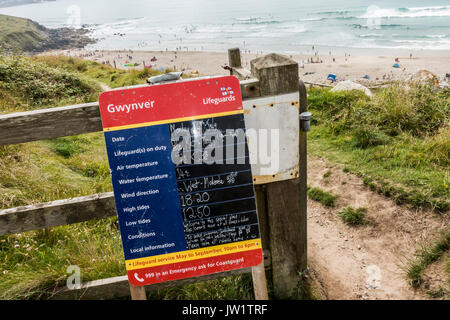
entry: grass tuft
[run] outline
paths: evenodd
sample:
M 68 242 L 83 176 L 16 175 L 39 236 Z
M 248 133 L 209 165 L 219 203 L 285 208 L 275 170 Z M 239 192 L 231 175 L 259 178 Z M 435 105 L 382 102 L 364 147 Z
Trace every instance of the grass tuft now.
M 322 190 L 318 188 L 310 188 L 308 191 L 308 195 L 310 199 L 314 200 L 319 202 L 326 207 L 335 207 L 338 196 L 331 193 L 332 192 L 327 192 Z
M 338 213 L 338 216 L 347 224 L 353 226 L 358 226 L 363 225 L 367 223 L 366 218 L 367 208 L 363 208 L 361 207 L 359 208 L 347 207 Z
M 418 288 L 422 284 L 423 280 L 422 276 L 424 271 L 428 266 L 437 261 L 450 249 L 450 231 L 447 231 L 434 245 L 424 245 L 421 249 L 416 255 L 416 258 L 412 261 L 411 261 L 407 267 L 407 277 L 410 283 L 414 288 Z M 447 268 L 449 268 L 450 262 L 447 262 Z

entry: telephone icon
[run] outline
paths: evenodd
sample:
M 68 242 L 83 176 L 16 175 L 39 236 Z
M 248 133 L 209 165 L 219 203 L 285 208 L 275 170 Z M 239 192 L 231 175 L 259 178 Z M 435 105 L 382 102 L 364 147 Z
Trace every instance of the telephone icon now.
M 141 282 L 141 283 L 145 281 L 144 279 L 139 277 L 138 273 L 134 273 L 134 276 L 137 281 Z

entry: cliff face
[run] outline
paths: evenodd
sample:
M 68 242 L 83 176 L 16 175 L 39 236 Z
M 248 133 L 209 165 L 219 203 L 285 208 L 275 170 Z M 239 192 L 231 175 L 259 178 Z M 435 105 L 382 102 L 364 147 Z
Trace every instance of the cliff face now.
M 53 29 L 49 29 L 31 20 L 4 15 L 0 15 L 0 45 L 2 49 L 7 52 L 15 52 L 38 53 L 48 50 L 57 49 L 82 48 L 88 44 L 96 41 L 87 36 L 87 30 L 82 29 L 76 30 L 67 28 Z

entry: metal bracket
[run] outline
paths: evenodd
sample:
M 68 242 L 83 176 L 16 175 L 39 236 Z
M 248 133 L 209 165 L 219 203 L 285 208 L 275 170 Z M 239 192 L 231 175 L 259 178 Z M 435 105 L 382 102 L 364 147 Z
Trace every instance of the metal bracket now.
M 308 112 L 304 112 L 300 114 L 300 122 L 301 130 L 305 132 L 309 132 L 310 130 L 310 121 L 312 117 L 312 113 Z

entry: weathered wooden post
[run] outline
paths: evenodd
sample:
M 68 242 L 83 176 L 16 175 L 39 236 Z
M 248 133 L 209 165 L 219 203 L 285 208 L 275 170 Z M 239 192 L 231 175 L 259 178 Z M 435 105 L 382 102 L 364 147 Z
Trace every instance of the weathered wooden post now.
M 133 300 L 147 300 L 146 291 L 145 286 L 143 286 L 137 287 L 131 284 L 129 284 L 130 288 L 130 293 L 132 301 Z
M 240 49 L 238 48 L 232 48 L 228 50 L 229 64 L 230 67 L 233 68 L 240 68 L 242 67 Z
M 307 133 L 310 129 L 304 127 L 302 122 L 307 119 L 309 127 L 309 121 L 311 117 L 311 114 L 307 115 L 307 93 L 306 86 L 301 79 L 299 82 L 300 116 L 299 156 L 299 187 L 300 221 L 301 227 L 300 231 L 301 243 L 301 255 L 300 260 L 301 264 L 300 266 L 302 272 L 308 269 L 307 259 Z
M 305 199 L 301 197 L 301 191 L 306 192 L 306 179 L 305 172 L 306 166 L 300 163 L 299 179 L 269 183 L 258 188 L 257 197 L 266 197 L 265 201 L 259 198 L 257 202 L 265 202 L 267 206 L 268 246 L 271 252 L 273 285 L 275 299 L 284 299 L 292 297 L 299 280 L 299 272 L 306 270 L 306 206 Z M 259 79 L 261 96 L 280 95 L 299 91 L 299 68 L 296 62 L 285 56 L 277 54 L 270 54 L 251 61 L 251 67 L 252 75 Z M 302 145 L 298 150 L 303 153 L 304 149 Z M 304 154 L 299 154 L 301 159 Z M 266 191 L 261 193 L 261 188 Z
M 242 67 L 241 57 L 240 50 L 239 48 L 233 48 L 228 50 L 229 64 L 230 75 L 231 75 L 235 76 L 241 80 L 245 80 L 250 78 L 251 77 L 251 73 L 247 70 Z

